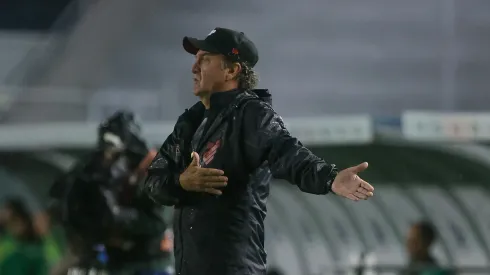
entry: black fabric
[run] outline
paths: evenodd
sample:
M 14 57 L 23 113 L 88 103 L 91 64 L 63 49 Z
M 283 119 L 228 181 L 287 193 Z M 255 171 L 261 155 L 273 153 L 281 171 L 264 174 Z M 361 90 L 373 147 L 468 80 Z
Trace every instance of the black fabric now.
M 257 63 L 259 59 L 258 51 L 254 43 L 242 32 L 224 28 L 215 28 L 205 39 L 201 40 L 196 38 L 184 37 L 183 44 L 184 49 L 189 53 L 196 55 L 199 50 L 201 50 L 217 54 L 222 54 L 232 61 L 241 62 L 246 62 L 249 66 L 254 67 Z
M 209 130 L 198 139 L 194 137 L 205 113 L 203 103 L 196 104 L 180 116 L 171 135 L 166 139 L 149 168 L 148 176 L 143 187 L 149 197 L 159 204 L 175 206 L 174 224 L 176 269 L 178 274 L 185 275 L 201 274 L 206 275 L 261 275 L 266 273 L 266 254 L 264 248 L 264 221 L 266 214 L 266 201 L 269 194 L 269 183 L 272 177 L 286 180 L 298 186 L 301 190 L 314 194 L 327 194 L 336 168 L 314 155 L 286 130 L 282 120 L 273 110 L 270 104 L 270 94 L 265 90 L 256 90 L 249 92 L 234 91 L 212 94 L 209 112 L 217 111 L 216 118 L 209 122 Z M 194 150 L 199 153 L 202 167 L 210 167 L 224 170 L 229 181 L 221 196 L 184 191 L 179 183 L 179 176 L 191 162 L 191 152 Z
M 114 179 L 111 174 L 110 168 L 101 165 L 102 152 L 96 151 L 87 158 L 83 159 L 53 184 L 50 191 L 50 195 L 55 201 L 57 207 L 61 213 L 61 219 L 68 232 L 70 239 L 79 239 L 80 253 L 85 254 L 78 256 L 92 257 L 92 247 L 97 244 L 106 244 L 111 261 L 111 265 L 119 265 L 129 262 L 152 260 L 156 257 L 162 257 L 163 253 L 160 249 L 160 243 L 166 226 L 161 216 L 162 208 L 154 204 L 137 186 L 129 185 L 126 178 Z M 120 247 L 113 247 L 110 243 L 115 239 L 132 244 L 131 249 L 124 249 Z
M 196 131 L 194 135 L 191 143 L 194 144 L 199 144 L 199 143 L 201 139 L 204 135 L 209 127 L 208 119 L 209 118 L 205 117 L 201 124 Z M 193 152 L 195 150 L 194 146 L 193 148 Z

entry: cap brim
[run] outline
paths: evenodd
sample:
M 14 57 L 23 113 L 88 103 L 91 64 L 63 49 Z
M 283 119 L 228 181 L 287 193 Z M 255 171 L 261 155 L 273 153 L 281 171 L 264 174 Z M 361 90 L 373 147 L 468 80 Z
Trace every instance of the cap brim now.
M 191 54 L 196 55 L 199 50 L 202 50 L 208 52 L 215 53 L 219 53 L 219 51 L 215 48 L 207 43 L 206 42 L 205 40 L 201 40 L 194 38 L 188 37 L 184 37 L 183 42 L 183 47 L 186 51 L 187 52 Z

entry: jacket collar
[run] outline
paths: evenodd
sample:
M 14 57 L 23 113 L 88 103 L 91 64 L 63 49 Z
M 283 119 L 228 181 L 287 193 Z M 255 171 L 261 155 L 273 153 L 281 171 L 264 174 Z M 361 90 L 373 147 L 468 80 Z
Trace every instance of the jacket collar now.
M 226 92 L 221 92 L 212 94 L 210 98 L 210 110 L 214 112 L 215 111 L 219 112 L 224 108 L 229 106 L 231 103 L 235 102 L 238 96 L 244 92 L 238 89 L 234 89 Z M 250 94 L 256 96 L 263 101 L 267 102 L 268 104 L 272 104 L 272 100 L 270 92 L 266 89 L 255 89 L 247 92 Z
M 272 101 L 270 92 L 266 89 L 257 89 L 246 92 L 242 92 L 240 89 L 235 89 L 227 92 L 221 92 L 212 94 L 210 101 L 210 110 L 214 113 L 218 113 L 231 105 L 239 105 L 245 94 L 248 94 L 258 98 L 267 103 L 272 105 Z M 198 125 L 201 123 L 203 117 L 205 112 L 205 108 L 203 104 L 199 101 L 190 108 L 185 111 L 184 116 L 192 121 Z
M 263 101 L 269 104 L 270 105 L 272 105 L 272 96 L 268 89 L 253 89 L 255 90 L 251 90 L 250 93 L 256 96 Z
M 218 112 L 227 107 L 235 100 L 237 96 L 240 92 L 240 90 L 236 89 L 230 91 L 213 93 L 210 98 L 210 111 L 213 112 Z
M 217 116 L 212 121 L 204 137 L 200 141 L 196 148 L 198 152 L 201 149 L 205 142 L 215 131 L 223 121 L 223 118 L 227 116 L 231 111 L 239 107 L 248 98 L 257 98 L 271 105 L 271 96 L 268 90 L 263 89 L 259 90 L 254 90 L 245 92 L 238 90 L 234 90 L 227 92 L 215 93 L 210 99 L 210 111 Z M 190 123 L 193 130 L 192 133 L 197 129 L 202 122 L 205 112 L 205 108 L 202 102 L 198 102 L 185 112 L 180 118 L 182 120 Z

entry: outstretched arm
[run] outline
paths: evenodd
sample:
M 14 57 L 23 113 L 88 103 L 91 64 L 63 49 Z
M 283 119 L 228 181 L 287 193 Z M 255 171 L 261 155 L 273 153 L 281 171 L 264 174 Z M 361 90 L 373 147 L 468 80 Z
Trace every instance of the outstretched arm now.
M 244 109 L 244 132 L 245 138 L 244 151 L 251 167 L 257 167 L 265 161 L 269 163 L 270 170 L 275 178 L 286 180 L 296 185 L 304 192 L 315 194 L 326 194 L 331 191 L 336 194 L 355 201 L 373 196 L 374 188 L 357 175 L 368 167 L 367 163 L 348 168 L 339 172 L 335 165 L 328 163 L 315 155 L 301 144 L 299 140 L 291 136 L 285 126 L 281 117 L 265 102 L 253 100 Z
M 327 194 L 331 189 L 331 185 L 337 174 L 337 170 L 334 164 L 329 164 L 322 159 L 318 157 L 305 147 L 301 143 L 298 139 L 292 137 L 284 125 L 282 118 L 267 104 L 258 100 L 254 100 L 247 103 L 245 107 L 243 120 L 244 126 L 243 130 L 245 135 L 244 147 L 244 151 L 251 167 L 257 167 L 265 161 L 267 161 L 272 173 L 275 178 L 287 180 L 291 183 L 296 185 L 304 192 L 315 194 Z

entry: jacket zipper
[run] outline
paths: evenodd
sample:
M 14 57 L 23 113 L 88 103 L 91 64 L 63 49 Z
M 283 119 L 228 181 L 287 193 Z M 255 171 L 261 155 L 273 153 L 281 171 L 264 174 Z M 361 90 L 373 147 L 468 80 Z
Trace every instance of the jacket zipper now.
M 185 254 L 184 249 L 184 244 L 182 231 L 183 227 L 183 208 L 182 206 L 180 211 L 179 218 L 179 240 L 181 248 L 180 267 L 180 268 L 177 272 L 178 275 L 182 275 L 182 271 L 184 270 L 184 262 L 185 264 L 184 257 Z M 228 111 L 225 111 L 226 113 L 227 114 L 232 111 L 238 108 L 238 106 L 240 102 L 235 102 L 232 106 Z M 182 157 L 180 148 L 180 144 L 176 149 L 176 155 L 178 155 Z M 213 122 L 213 124 L 219 119 L 220 120 L 224 117 L 224 114 L 220 114 Z M 183 165 L 183 167 L 186 167 L 187 165 L 184 158 L 181 158 L 181 162 Z M 212 127 L 213 125 L 211 125 L 207 132 L 210 132 L 212 130 L 218 126 Z M 208 137 L 205 133 L 201 139 L 203 140 Z M 198 144 L 198 148 L 193 148 L 193 152 L 198 150 L 200 146 L 199 145 L 201 144 Z M 219 122 L 217 125 L 222 124 L 219 120 Z M 184 154 L 187 153 L 184 149 Z M 201 140 L 199 143 L 203 143 Z

